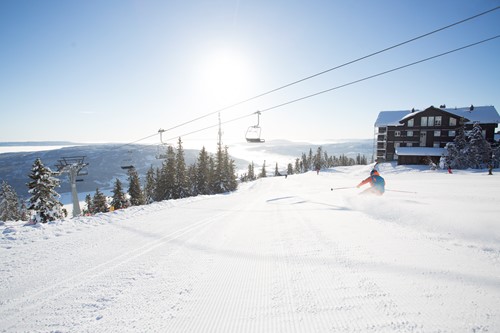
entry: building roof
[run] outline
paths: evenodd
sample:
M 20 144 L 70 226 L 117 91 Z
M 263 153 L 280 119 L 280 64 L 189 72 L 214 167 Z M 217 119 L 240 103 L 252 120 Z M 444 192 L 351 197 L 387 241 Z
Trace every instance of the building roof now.
M 444 111 L 469 120 L 469 123 L 477 123 L 481 124 L 490 123 L 500 123 L 500 116 L 494 106 L 475 106 L 471 112 L 470 107 L 454 108 L 438 108 Z M 425 111 L 426 110 L 418 110 L 413 112 L 410 110 L 405 110 L 401 111 L 381 111 L 375 123 L 375 127 L 394 126 L 402 126 L 400 121 L 406 118 L 414 116 Z
M 447 153 L 447 149 L 443 148 L 425 147 L 397 147 L 395 153 L 400 156 L 446 156 L 448 152 Z

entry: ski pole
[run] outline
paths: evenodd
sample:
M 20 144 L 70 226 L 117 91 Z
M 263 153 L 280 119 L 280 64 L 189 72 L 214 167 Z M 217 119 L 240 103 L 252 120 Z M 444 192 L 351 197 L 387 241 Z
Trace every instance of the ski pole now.
M 336 190 L 351 189 L 356 187 L 353 186 L 349 186 L 351 187 L 343 187 L 331 188 L 331 191 Z

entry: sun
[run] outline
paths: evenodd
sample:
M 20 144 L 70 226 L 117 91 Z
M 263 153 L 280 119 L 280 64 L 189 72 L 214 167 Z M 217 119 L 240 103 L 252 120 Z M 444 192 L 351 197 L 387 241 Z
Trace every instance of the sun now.
M 252 85 L 253 77 L 249 62 L 245 56 L 235 50 L 225 49 L 221 49 L 204 56 L 199 78 L 203 95 L 214 103 L 222 105 L 231 103 L 243 98 L 248 97 L 251 93 L 249 90 Z

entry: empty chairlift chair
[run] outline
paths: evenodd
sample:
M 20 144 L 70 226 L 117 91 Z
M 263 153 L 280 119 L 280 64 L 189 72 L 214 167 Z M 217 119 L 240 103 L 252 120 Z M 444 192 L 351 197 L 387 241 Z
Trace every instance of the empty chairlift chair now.
M 256 125 L 251 126 L 247 129 L 245 137 L 247 142 L 252 143 L 261 143 L 265 142 L 265 140 L 261 138 L 261 127 L 259 126 L 260 120 L 260 115 L 261 113 L 262 112 L 258 111 L 256 112 L 258 120 Z

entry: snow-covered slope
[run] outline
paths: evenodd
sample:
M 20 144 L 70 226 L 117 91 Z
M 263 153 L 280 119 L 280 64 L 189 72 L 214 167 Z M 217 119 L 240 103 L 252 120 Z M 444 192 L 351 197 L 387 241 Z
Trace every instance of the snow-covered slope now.
M 499 175 L 488 176 L 485 171 L 448 173 L 413 169 L 385 164 L 379 167 L 387 182 L 387 192 L 383 197 L 359 196 L 360 189 L 352 188 L 370 171 L 368 166 L 337 168 L 325 172 L 264 179 L 242 185 L 236 193 L 169 201 L 103 214 L 28 227 L 11 221 L 0 227 L 0 330 L 7 332 L 34 331 L 55 332 L 500 332 L 500 276 Z

